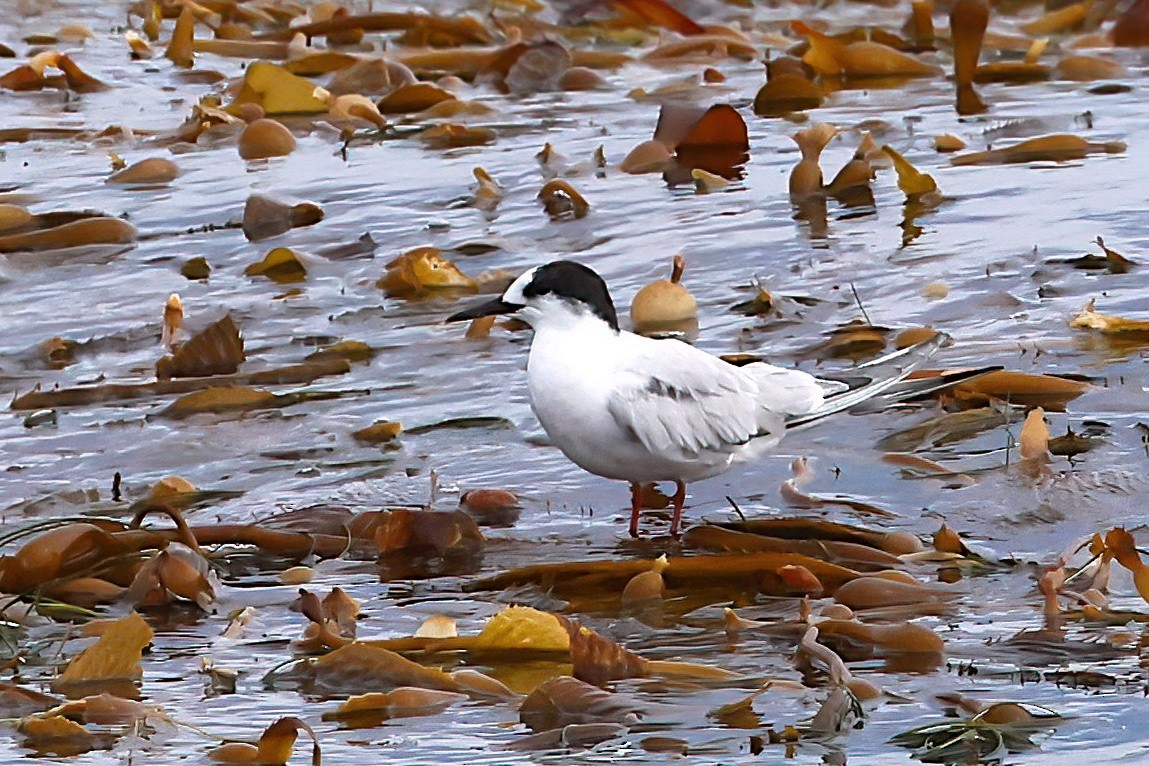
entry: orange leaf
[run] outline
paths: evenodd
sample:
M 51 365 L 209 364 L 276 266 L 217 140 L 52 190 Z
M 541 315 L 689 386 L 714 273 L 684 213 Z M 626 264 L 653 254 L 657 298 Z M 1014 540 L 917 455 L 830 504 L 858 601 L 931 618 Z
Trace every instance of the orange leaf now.
M 676 147 L 678 151 L 704 149 L 719 146 L 734 146 L 745 151 L 749 150 L 748 132 L 745 122 L 736 109 L 726 104 L 718 104 L 709 108 Z
M 649 24 L 672 30 L 684 35 L 695 35 L 704 33 L 705 29 L 681 12 L 671 6 L 663 0 L 610 0 L 610 4 L 617 9 L 629 14 Z

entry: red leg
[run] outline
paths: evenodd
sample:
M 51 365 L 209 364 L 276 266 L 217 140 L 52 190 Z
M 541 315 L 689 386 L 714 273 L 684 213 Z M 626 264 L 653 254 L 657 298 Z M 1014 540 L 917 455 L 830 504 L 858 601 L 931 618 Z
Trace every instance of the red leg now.
M 678 538 L 686 492 L 686 486 L 684 482 L 680 481 L 676 481 L 676 491 L 672 499 L 674 510 L 670 530 L 671 537 Z
M 632 482 L 630 485 L 632 506 L 632 513 L 629 528 L 629 533 L 631 537 L 639 537 L 638 528 L 641 509 L 642 497 L 642 488 L 640 484 Z

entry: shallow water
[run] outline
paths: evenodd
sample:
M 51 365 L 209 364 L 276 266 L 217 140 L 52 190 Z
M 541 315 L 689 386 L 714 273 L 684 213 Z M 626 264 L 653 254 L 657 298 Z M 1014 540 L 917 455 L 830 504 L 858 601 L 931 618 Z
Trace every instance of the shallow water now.
M 790 514 L 778 492 L 793 457 L 810 456 L 819 478 L 809 489 L 865 499 L 900 515 L 891 525 L 928 536 L 943 520 L 998 557 L 1046 563 L 1088 533 L 1143 524 L 1149 454 L 1137 429 L 1148 402 L 1145 348 L 1121 353 L 1066 321 L 1092 297 L 1104 313 L 1145 316 L 1149 295 L 1141 274 L 1090 273 L 1050 262 L 1096 251 L 1094 237 L 1144 263 L 1149 130 L 1143 118 L 1144 55 L 1118 50 L 1132 92 L 1102 96 L 1075 82 L 979 88 L 992 110 L 983 118 L 958 120 L 949 83 L 938 77 L 896 89 L 840 91 L 810 117 L 846 128 L 863 123 L 936 179 L 947 201 L 916 220 L 922 234 L 903 247 L 903 197 L 888 170 L 874 183 L 875 205 L 859 214 L 829 202 L 824 237 L 793 217 L 785 180 L 797 156 L 793 122 L 755 117 L 748 106 L 763 78 L 759 62 L 718 62 L 728 80 L 698 98 L 734 104 L 748 121 L 751 150 L 743 178 L 717 194 L 667 186 L 658 175 L 627 176 L 612 166 L 653 130 L 659 107 L 624 94 L 699 71 L 698 64 L 659 68 L 636 63 L 608 74 L 608 90 L 515 97 L 478 87 L 463 95 L 495 107 L 500 139 L 491 147 L 435 152 L 408 138 L 351 145 L 344 157 L 336 130 L 317 125 L 288 158 L 245 164 L 230 144 L 186 148 L 173 157 L 183 174 L 167 189 L 124 190 L 105 185 L 111 149 L 130 161 L 166 154 L 142 137 L 110 144 L 44 139 L 0 145 L 0 187 L 31 196 L 33 211 L 95 209 L 130 219 L 141 231 L 139 244 L 123 252 L 46 259 L 36 255 L 0 256 L 0 392 L 148 377 L 159 354 L 161 307 L 178 291 L 193 329 L 230 312 L 244 331 L 249 370 L 289 364 L 327 342 L 352 337 L 381 350 L 372 362 L 310 387 L 348 392 L 342 398 L 238 416 L 158 417 L 168 398 L 60 409 L 57 425 L 26 429 L 22 411 L 0 417 L 0 495 L 5 531 L 43 518 L 109 511 L 111 475 L 121 471 L 128 501 L 171 473 L 203 488 L 237 493 L 195 513 L 193 522 L 259 519 L 279 510 L 333 502 L 359 511 L 429 500 L 432 470 L 439 478 L 436 507 L 453 507 L 458 492 L 477 487 L 511 488 L 525 507 L 514 528 L 489 531 L 482 573 L 528 562 L 623 555 L 626 488 L 579 471 L 548 445 L 527 401 L 523 371 L 529 338 L 497 329 L 488 341 L 468 341 L 443 320 L 458 304 L 449 298 L 410 302 L 385 298 L 373 285 L 388 260 L 414 246 L 498 245 L 483 255 L 448 253 L 469 275 L 500 268 L 513 273 L 560 256 L 590 264 L 606 278 L 621 311 L 643 283 L 665 276 L 673 253 L 687 256 L 685 283 L 699 300 L 700 347 L 715 353 L 749 351 L 814 371 L 808 350 L 831 328 L 861 316 L 851 284 L 873 323 L 900 329 L 929 323 L 955 337 L 939 361 L 948 366 L 996 364 L 1027 372 L 1084 374 L 1097 385 L 1049 418 L 1054 435 L 1090 419 L 1108 426 L 1095 449 L 1072 462 L 1056 458 L 1049 479 L 1034 482 L 1005 465 L 1015 426 L 918 453 L 977 476 L 975 485 L 951 490 L 935 479 L 905 479 L 874 446 L 878 439 L 941 413 L 936 407 L 838 418 L 787 437 L 773 456 L 690 487 L 687 518 L 730 518 L 729 495 L 746 514 Z M 317 720 L 334 703 L 312 704 L 293 691 L 265 691 L 260 676 L 287 656 L 303 621 L 283 608 L 296 594 L 269 573 L 231 579 L 218 614 L 255 602 L 261 615 L 240 641 L 221 640 L 222 617 L 197 617 L 159 630 L 142 685 L 147 700 L 220 736 L 253 737 L 279 715 L 299 715 L 316 724 L 329 763 L 540 763 L 668 760 L 639 748 L 651 733 L 688 740 L 688 763 L 750 763 L 781 754 L 750 755 L 747 732 L 719 726 L 705 714 L 752 689 L 667 689 L 643 680 L 616 685 L 664 708 L 628 736 L 569 755 L 507 750 L 523 733 L 513 706 L 470 703 L 437 716 L 345 733 Z M 961 580 L 963 595 L 948 615 L 922 618 L 945 637 L 947 665 L 931 674 L 890 673 L 865 662 L 854 668 L 901 697 L 869 710 L 862 730 L 797 748 L 795 763 L 817 763 L 839 751 L 860 763 L 906 763 L 911 756 L 885 741 L 897 732 L 941 717 L 933 695 L 943 690 L 1044 704 L 1070 717 L 1034 751 L 1006 759 L 1017 764 L 1149 760 L 1139 729 L 1149 709 L 1138 651 L 1085 652 L 1117 629 L 1074 626 L 1047 648 L 1014 649 L 1006 639 L 1043 623 L 1030 565 Z M 73 56 L 84 68 L 117 88 L 72 99 L 52 91 L 0 95 L 0 127 L 128 126 L 139 132 L 172 130 L 209 86 L 183 83 L 166 60 L 130 62 L 121 36 L 124 2 L 27 4 L 0 21 L 0 39 L 23 53 L 22 37 L 81 21 L 96 33 Z M 364 603 L 359 636 L 408 636 L 431 613 L 448 613 L 469 633 L 498 608 L 494 594 L 460 595 L 465 576 L 383 582 L 375 564 L 337 560 L 318 563 L 313 591 L 339 584 Z M 762 677 L 796 678 L 792 638 L 727 640 L 714 606 L 666 629 L 652 630 L 636 620 L 590 616 L 587 622 L 645 656 L 690 658 Z M 954 167 L 933 149 L 933 135 L 951 131 L 979 149 L 1002 138 L 1060 131 L 1128 143 L 1127 152 L 1065 163 Z M 551 223 L 534 200 L 543 178 L 534 156 L 545 142 L 585 169 L 601 145 L 612 167 L 569 176 L 593 206 L 583 221 Z M 186 232 L 239 219 L 247 196 L 257 191 L 322 205 L 324 222 L 252 244 L 235 228 Z M 368 233 L 379 243 L 373 255 L 313 260 L 297 292 L 242 271 L 279 244 L 313 253 Z M 66 760 L 73 763 L 162 762 L 203 758 L 204 738 L 182 731 Z M 349 433 L 383 417 L 412 427 L 474 416 L 506 418 L 514 428 L 435 429 L 402 437 L 398 451 L 360 446 Z M 782 322 L 731 313 L 755 276 L 775 294 L 817 298 Z M 764 722 L 782 726 L 811 717 L 824 691 L 766 693 L 754 704 Z M 1100 689 L 1020 681 L 1019 670 L 1095 670 L 1115 680 Z M 206 698 L 196 655 L 242 671 L 237 694 Z M 493 216 L 467 205 L 478 164 L 509 190 Z M 58 372 L 37 365 L 37 345 L 55 335 L 81 342 L 76 363 Z M 904 10 L 836 6 L 819 15 L 836 23 L 901 24 Z M 822 156 L 828 175 L 851 156 L 857 137 L 846 132 Z M 1123 569 L 1113 584 L 1115 607 L 1144 610 Z M 178 269 L 191 256 L 205 256 L 214 270 L 206 282 L 187 281 Z M 201 54 L 196 66 L 238 77 L 242 61 Z M 807 8 L 754 10 L 757 21 L 784 20 Z M 14 737 L 0 741 L 5 759 L 28 755 Z M 931 281 L 950 288 L 944 300 L 921 297 Z M 836 508 L 830 518 L 880 525 Z

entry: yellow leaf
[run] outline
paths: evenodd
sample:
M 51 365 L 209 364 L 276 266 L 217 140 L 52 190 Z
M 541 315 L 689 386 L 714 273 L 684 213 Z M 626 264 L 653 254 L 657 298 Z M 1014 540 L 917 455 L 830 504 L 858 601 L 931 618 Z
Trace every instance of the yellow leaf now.
M 890 157 L 894 164 L 894 168 L 898 178 L 898 187 L 910 198 L 937 191 L 937 184 L 931 176 L 920 171 L 892 147 L 886 145 L 881 148 L 884 153 Z
M 1022 31 L 1030 35 L 1039 36 L 1065 33 L 1081 25 L 1085 20 L 1086 16 L 1094 4 L 1094 0 L 1084 0 L 1084 1 L 1061 7 L 1056 10 L 1051 11 L 1036 19 L 1021 26 Z
M 164 55 L 177 66 L 187 68 L 193 66 L 193 48 L 195 19 L 189 6 L 185 5 L 180 13 L 168 47 Z
M 475 280 L 462 273 L 454 263 L 444 258 L 436 247 L 418 247 L 389 262 L 386 266 L 387 271 L 381 279 L 376 282 L 376 287 L 383 289 L 388 296 L 397 297 L 408 297 L 420 295 L 429 290 L 442 289 L 464 289 L 470 291 L 478 288 L 478 284 Z
M 279 284 L 283 284 L 304 281 L 307 275 L 307 270 L 297 253 L 292 249 L 285 247 L 278 247 L 268 252 L 260 262 L 249 265 L 244 272 L 245 276 L 264 276 Z
M 477 650 L 497 651 L 527 649 L 531 650 L 564 652 L 569 650 L 570 640 L 566 629 L 555 615 L 525 606 L 512 606 L 504 609 L 490 619 L 476 638 L 473 648 Z
M 129 680 L 139 679 L 143 674 L 140 662 L 143 650 L 152 640 L 154 633 L 140 615 L 133 611 L 127 616 L 110 623 L 105 629 L 97 643 L 87 648 L 69 664 L 65 670 L 53 683 L 53 688 L 82 682 Z
M 1071 317 L 1070 326 L 1075 328 L 1096 330 L 1106 335 L 1124 337 L 1143 337 L 1149 342 L 1149 320 L 1138 320 L 1100 313 L 1095 310 L 1095 300 L 1090 300 L 1083 310 L 1076 313 Z
M 289 72 L 280 66 L 264 61 L 258 61 L 251 64 L 246 71 L 243 83 L 233 102 L 227 108 L 228 112 L 236 114 L 240 105 L 248 103 L 258 103 L 267 114 L 300 113 L 322 113 L 328 110 L 327 104 L 314 95 L 316 88 L 312 82 Z

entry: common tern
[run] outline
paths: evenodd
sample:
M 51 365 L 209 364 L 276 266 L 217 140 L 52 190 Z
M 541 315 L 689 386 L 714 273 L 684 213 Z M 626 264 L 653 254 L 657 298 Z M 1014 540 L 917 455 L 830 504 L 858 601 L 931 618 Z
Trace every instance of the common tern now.
M 670 480 L 676 484 L 670 535 L 678 535 L 687 483 L 723 474 L 734 464 L 774 447 L 787 431 L 867 402 L 881 406 L 945 387 L 989 368 L 915 381 L 905 379 L 944 342 L 941 336 L 852 369 L 849 381 L 826 380 L 801 371 L 757 362 L 738 367 L 678 339 L 651 339 L 621 329 L 607 285 L 595 271 L 580 263 L 562 260 L 531 268 L 516 279 L 498 298 L 452 314 L 447 322 L 511 313 L 534 329 L 527 367 L 531 407 L 551 440 L 572 462 L 595 475 L 629 482 L 631 490 L 630 534 L 637 537 L 643 484 Z

